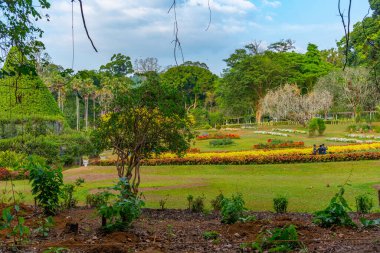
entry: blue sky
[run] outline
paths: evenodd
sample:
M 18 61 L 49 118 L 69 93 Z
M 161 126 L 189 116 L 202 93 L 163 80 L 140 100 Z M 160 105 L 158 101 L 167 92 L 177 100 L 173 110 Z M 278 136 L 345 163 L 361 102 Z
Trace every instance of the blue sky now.
M 177 10 L 179 30 L 179 37 L 182 44 L 185 60 L 205 62 L 215 74 L 219 74 L 226 67 L 224 61 L 235 49 L 240 48 L 254 40 L 261 41 L 264 46 L 276 41 L 289 38 L 296 41 L 296 51 L 304 52 L 309 42 L 319 45 L 320 49 L 335 47 L 336 43 L 343 35 L 343 30 L 337 8 L 337 0 L 210 0 L 212 12 L 212 22 L 209 29 L 205 31 L 209 20 L 207 0 L 183 0 L 178 3 Z M 100 65 L 107 63 L 114 53 L 120 53 L 130 56 L 133 62 L 136 58 L 156 57 L 162 67 L 175 64 L 173 53 L 173 13 L 167 13 L 172 0 L 84 0 L 84 9 L 88 27 L 99 53 L 93 51 L 83 29 L 77 0 L 74 4 L 75 56 L 74 69 L 98 69 Z M 45 45 L 54 62 L 67 68 L 71 66 L 72 39 L 71 34 L 71 1 L 52 1 L 52 7 L 48 12 L 50 16 L 50 22 L 43 23 Z M 362 19 L 367 12 L 369 5 L 367 0 L 353 0 L 351 24 L 353 24 Z M 347 12 L 348 6 L 348 0 L 342 0 L 342 9 Z

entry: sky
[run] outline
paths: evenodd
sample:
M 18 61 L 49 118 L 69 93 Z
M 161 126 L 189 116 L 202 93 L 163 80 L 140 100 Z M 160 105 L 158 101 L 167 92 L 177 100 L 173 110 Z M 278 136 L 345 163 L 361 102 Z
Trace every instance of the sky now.
M 177 0 L 177 18 L 179 30 L 178 34 L 182 47 L 185 61 L 198 61 L 206 63 L 213 72 L 219 75 L 226 66 L 223 60 L 227 58 L 237 49 L 255 40 L 260 42 L 264 46 L 280 40 L 289 38 L 295 41 L 296 51 L 305 52 L 308 43 L 318 44 L 319 49 L 328 49 L 336 46 L 336 41 L 341 39 L 344 33 L 337 7 L 338 0 L 210 0 L 211 14 L 211 23 L 207 30 L 210 18 L 208 4 L 208 0 Z M 155 57 L 163 68 L 169 65 L 175 65 L 175 60 L 173 54 L 174 46 L 172 42 L 174 38 L 174 12 L 167 13 L 173 0 L 82 0 L 87 25 L 91 36 L 99 52 L 93 50 L 83 28 L 78 0 L 74 2 L 74 46 L 75 50 L 74 65 L 74 70 L 89 69 L 98 69 L 101 65 L 106 64 L 115 52 L 130 56 L 132 60 L 150 57 Z M 43 41 L 53 62 L 67 68 L 72 68 L 72 6 L 70 0 L 52 1 L 52 6 L 47 12 L 50 17 L 50 22 L 45 21 L 39 24 L 44 31 Z M 366 15 L 369 5 L 367 0 L 352 0 L 351 24 L 358 22 Z M 348 0 L 342 0 L 342 9 L 347 14 Z

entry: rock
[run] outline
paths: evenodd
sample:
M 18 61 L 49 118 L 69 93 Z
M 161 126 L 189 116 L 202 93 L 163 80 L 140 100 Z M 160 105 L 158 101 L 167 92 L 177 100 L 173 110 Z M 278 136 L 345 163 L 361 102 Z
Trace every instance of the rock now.
M 234 236 L 238 238 L 240 237 L 240 234 L 239 233 L 235 233 Z

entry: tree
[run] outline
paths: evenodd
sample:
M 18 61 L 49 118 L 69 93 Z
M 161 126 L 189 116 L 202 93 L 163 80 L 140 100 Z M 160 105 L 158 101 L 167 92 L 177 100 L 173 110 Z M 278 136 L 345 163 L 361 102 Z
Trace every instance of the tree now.
M 294 43 L 295 45 L 295 41 L 294 41 L 290 39 L 286 39 L 286 40 L 283 39 L 279 41 L 271 44 L 268 46 L 268 50 L 270 50 L 276 52 L 288 52 L 295 48 Z
M 150 72 L 145 75 L 145 79 L 139 86 L 131 86 L 127 89 L 123 90 L 113 91 L 114 98 L 110 108 L 110 112 L 103 116 L 96 130 L 93 131 L 94 139 L 98 144 L 100 150 L 112 148 L 117 157 L 117 169 L 119 178 L 125 178 L 128 182 L 127 186 L 129 191 L 137 195 L 140 182 L 140 166 L 143 159 L 149 158 L 153 155 L 171 151 L 180 154 L 187 150 L 189 146 L 189 142 L 192 137 L 189 127 L 190 122 L 183 105 L 184 102 L 179 94 L 178 90 L 161 82 L 159 76 L 155 73 Z
M 320 90 L 328 90 L 334 97 L 334 102 L 335 106 L 342 110 L 342 109 L 351 110 L 355 118 L 358 111 L 362 109 L 368 109 L 373 110 L 375 105 L 379 100 L 378 95 L 379 94 L 376 88 L 376 84 L 370 78 L 370 74 L 368 70 L 362 67 L 357 67 L 355 68 L 346 68 L 346 70 L 337 70 L 332 72 L 325 76 L 320 78 L 315 86 L 315 89 Z
M 74 78 L 71 83 L 72 87 L 72 89 L 75 93 L 76 101 L 76 130 L 79 131 L 80 129 L 80 107 L 79 96 L 79 92 L 83 84 L 83 80 L 82 80 L 79 78 Z
M 179 66 L 173 67 L 168 70 L 162 74 L 162 82 L 168 85 L 174 89 L 180 90 L 181 94 L 185 100 L 185 106 L 187 111 L 197 108 L 198 104 L 203 104 L 206 96 L 206 93 L 214 90 L 214 84 L 218 77 L 207 69 L 201 67 L 189 65 L 181 65 Z
M 158 63 L 158 59 L 153 57 L 147 57 L 149 58 L 141 59 L 136 59 L 134 69 L 136 73 L 144 73 L 152 71 L 155 72 L 159 72 L 161 67 L 160 67 Z
M 120 53 L 116 54 L 115 54 L 111 57 L 111 61 L 105 65 L 100 66 L 100 71 L 112 76 L 116 76 L 118 77 L 125 76 L 129 74 L 133 73 L 133 68 L 130 57 L 124 55 Z
M 331 107 L 333 96 L 327 91 L 314 91 L 308 94 L 302 95 L 301 91 L 297 85 L 293 84 L 287 84 L 277 89 L 269 91 L 263 100 L 262 103 L 263 112 L 277 119 L 282 119 L 295 121 L 305 126 L 308 121 L 317 113 L 322 111 L 325 112 Z

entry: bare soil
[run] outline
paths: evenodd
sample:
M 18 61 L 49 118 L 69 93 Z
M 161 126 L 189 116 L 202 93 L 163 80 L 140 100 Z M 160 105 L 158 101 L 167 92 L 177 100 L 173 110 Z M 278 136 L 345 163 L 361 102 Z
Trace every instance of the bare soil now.
M 254 241 L 259 233 L 265 230 L 292 224 L 297 227 L 299 238 L 310 252 L 380 252 L 380 228 L 376 227 L 371 229 L 334 227 L 330 229 L 321 228 L 313 224 L 311 215 L 302 213 L 276 214 L 268 212 L 252 212 L 257 218 L 256 222 L 238 223 L 231 225 L 221 224 L 220 217 L 217 213 L 208 214 L 192 213 L 187 210 L 166 210 L 144 209 L 141 217 L 127 231 L 106 233 L 100 229 L 101 222 L 94 209 L 78 208 L 62 212 L 54 217 L 55 225 L 46 240 L 33 234 L 29 242 L 20 247 L 20 252 L 42 252 L 50 247 L 62 247 L 70 249 L 70 252 L 107 252 L 111 253 L 126 252 L 243 252 L 240 248 L 241 243 Z M 41 213 L 31 207 L 23 206 L 22 211 L 26 219 L 26 224 L 32 228 L 36 228 L 42 217 Z M 220 235 L 219 240 L 215 241 L 204 239 L 202 234 L 207 231 L 217 231 Z M 5 237 L 5 231 L 0 232 L 0 253 L 11 252 L 9 248 L 1 247 L 1 242 L 11 242 L 10 238 Z M 78 233 L 69 232 L 68 224 L 75 224 L 79 225 Z M 367 218 L 380 218 L 380 213 L 367 215 Z M 359 217 L 352 213 L 353 218 L 357 222 Z

